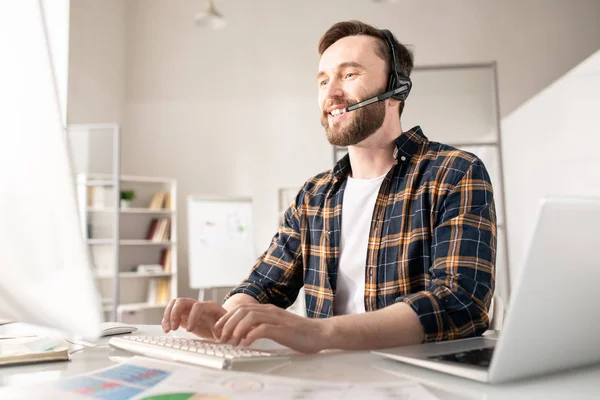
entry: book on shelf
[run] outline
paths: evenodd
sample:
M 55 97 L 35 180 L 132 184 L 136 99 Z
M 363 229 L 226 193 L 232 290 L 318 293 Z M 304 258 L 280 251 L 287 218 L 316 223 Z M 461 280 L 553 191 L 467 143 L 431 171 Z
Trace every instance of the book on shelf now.
M 164 304 L 170 300 L 170 295 L 169 291 L 170 287 L 170 283 L 168 278 L 155 278 L 149 280 L 148 287 L 147 302 L 150 304 Z
M 100 209 L 110 207 L 114 202 L 112 198 L 114 192 L 113 188 L 111 188 L 100 186 L 88 186 L 86 190 L 87 203 L 86 206 L 90 208 L 96 209 Z
M 169 236 L 170 220 L 167 218 L 162 218 L 160 221 L 159 229 L 156 236 L 154 240 L 159 242 L 163 241 L 167 241 L 169 240 Z
M 171 193 L 167 192 L 165 192 L 164 200 L 163 204 L 163 208 L 166 210 L 172 210 L 172 200 Z
M 148 240 L 152 240 L 156 231 L 157 226 L 158 222 L 158 219 L 152 219 L 150 226 L 147 233 L 146 239 Z
M 139 264 L 135 269 L 137 273 L 144 274 L 156 274 L 163 273 L 164 271 L 164 267 L 160 264 Z
M 147 302 L 147 303 L 151 304 L 155 304 L 158 296 L 158 279 L 149 279 L 148 283 Z
M 170 285 L 170 281 L 167 279 L 160 279 L 158 284 L 157 303 L 162 304 L 167 303 L 170 299 L 169 291 Z
M 17 337 L 0 337 L 1 341 L 0 350 L 0 366 L 16 364 L 37 363 L 51 361 L 64 361 L 69 360 L 68 343 L 61 339 L 35 335 Z
M 170 192 L 156 192 L 153 196 L 148 207 L 148 208 L 153 209 L 157 209 L 172 210 L 172 198 Z
M 168 249 L 163 249 L 161 253 L 161 259 L 160 263 L 162 266 L 164 271 L 167 272 L 171 272 L 171 248 L 166 248 Z
M 166 192 L 155 192 L 153 196 L 148 207 L 148 208 L 153 209 L 162 209 L 163 207 Z
M 169 218 L 162 218 L 158 219 L 152 219 L 147 234 L 146 239 L 156 242 L 168 241 L 170 238 L 170 232 L 171 222 Z
M 87 202 L 86 207 L 93 207 L 94 205 L 94 187 L 92 186 L 87 186 L 86 189 L 87 193 L 86 194 Z

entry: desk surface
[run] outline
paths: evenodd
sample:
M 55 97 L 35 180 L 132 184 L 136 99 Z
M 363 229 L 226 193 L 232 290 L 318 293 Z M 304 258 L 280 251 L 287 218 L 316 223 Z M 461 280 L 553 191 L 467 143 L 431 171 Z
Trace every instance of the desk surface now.
M 537 379 L 500 385 L 489 385 L 411 366 L 385 359 L 367 352 L 334 352 L 294 357 L 292 362 L 284 364 L 268 371 L 257 365 L 248 371 L 276 376 L 331 381 L 345 381 L 366 383 L 385 382 L 396 382 L 407 379 L 419 382 L 434 394 L 443 399 L 466 399 L 565 398 L 600 398 L 600 365 L 583 369 L 573 370 Z M 108 338 L 103 338 L 98 341 L 98 347 L 74 351 L 71 362 L 57 362 L 0 368 L 0 386 L 27 384 L 55 380 L 110 366 L 122 361 L 132 354 L 108 347 Z M 35 328 L 22 324 L 0 326 L 0 335 L 31 333 Z M 163 334 L 159 326 L 141 325 L 137 335 L 159 335 Z M 191 337 L 189 333 L 177 331 L 174 336 Z M 73 350 L 81 349 L 81 346 L 73 346 Z

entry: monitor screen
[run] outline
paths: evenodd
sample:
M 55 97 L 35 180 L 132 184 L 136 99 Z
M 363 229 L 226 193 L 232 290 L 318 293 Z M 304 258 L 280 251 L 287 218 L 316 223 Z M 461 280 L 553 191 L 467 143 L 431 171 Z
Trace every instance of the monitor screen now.
M 0 52 L 3 61 L 0 70 L 0 174 L 0 318 L 21 321 L 58 329 L 87 337 L 98 335 L 101 318 L 100 301 L 93 277 L 89 258 L 79 225 L 74 185 L 70 167 L 56 84 L 56 72 L 53 67 L 51 47 L 48 42 L 48 24 L 41 1 L 0 2 Z

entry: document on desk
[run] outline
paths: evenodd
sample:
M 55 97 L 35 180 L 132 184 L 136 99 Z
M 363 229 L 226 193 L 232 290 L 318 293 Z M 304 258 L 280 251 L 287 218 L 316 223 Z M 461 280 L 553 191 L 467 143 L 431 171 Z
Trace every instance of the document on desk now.
M 64 361 L 69 360 L 68 343 L 61 339 L 34 335 L 26 335 L 22 336 L 0 336 L 0 367 L 8 365 L 17 364 L 35 363 L 53 361 Z
M 437 399 L 417 382 L 404 382 L 392 384 L 365 384 L 343 383 L 298 379 L 252 373 L 216 370 L 162 361 L 136 356 L 124 362 L 108 368 L 42 385 L 35 388 L 12 388 L 0 389 L 0 398 L 23 399 L 36 398 L 70 400 L 97 399 L 132 400 L 216 400 L 261 399 L 265 398 L 315 400 L 356 399 L 373 398 L 389 400 L 402 399 Z

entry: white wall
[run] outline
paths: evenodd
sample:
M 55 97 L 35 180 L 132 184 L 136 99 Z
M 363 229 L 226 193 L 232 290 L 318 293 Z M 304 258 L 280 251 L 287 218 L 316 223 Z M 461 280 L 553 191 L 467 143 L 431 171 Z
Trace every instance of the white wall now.
M 544 196 L 557 195 L 577 195 L 600 196 L 600 112 L 600 50 L 505 118 L 502 123 L 507 181 L 507 209 L 510 220 L 508 225 L 512 282 L 516 279 L 525 259 L 528 243 L 533 232 L 539 199 Z M 577 266 L 564 266 L 569 268 Z
M 68 99 L 67 124 L 115 123 L 123 126 L 125 117 L 126 39 L 126 0 L 70 0 L 69 61 Z M 109 130 L 77 131 L 71 130 L 69 136 L 73 165 L 76 172 L 112 173 L 112 134 Z
M 46 26 L 53 66 L 57 87 L 57 92 L 63 125 L 66 124 L 67 94 L 68 81 L 69 37 L 69 12 L 70 4 L 69 0 L 43 0 L 42 3 L 44 16 L 46 21 Z
M 125 8 L 126 2 L 122 0 L 71 0 L 71 22 L 69 40 L 69 64 L 68 105 L 67 120 L 69 124 L 84 123 L 114 123 L 123 124 L 124 118 L 126 43 L 125 37 L 126 22 Z
M 94 122 L 100 117 L 123 122 L 123 173 L 173 177 L 178 180 L 179 214 L 180 286 L 182 295 L 196 295 L 187 288 L 187 235 L 185 198 L 190 193 L 252 196 L 256 201 L 257 252 L 267 246 L 277 221 L 277 186 L 299 185 L 308 177 L 331 166 L 331 152 L 318 121 L 315 76 L 318 60 L 316 46 L 319 38 L 333 22 L 355 18 L 392 30 L 401 41 L 414 46 L 417 64 L 464 63 L 497 60 L 499 66 L 501 111 L 506 115 L 600 46 L 599 18 L 600 3 L 594 0 L 538 0 L 501 2 L 470 0 L 443 2 L 435 0 L 408 0 L 391 4 L 377 4 L 371 1 L 309 0 L 298 2 L 271 0 L 236 1 L 221 0 L 216 3 L 230 24 L 222 31 L 203 30 L 193 26 L 193 18 L 204 4 L 195 0 L 132 0 L 126 1 L 72 0 L 80 15 L 72 10 L 72 40 L 76 40 L 79 54 L 73 56 L 79 67 L 78 89 L 70 85 L 70 114 L 73 122 Z M 124 53 L 126 76 L 120 74 L 119 56 Z M 117 107 L 121 94 L 122 84 L 125 88 L 124 107 Z M 116 64 L 106 62 L 105 54 L 116 55 Z

